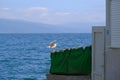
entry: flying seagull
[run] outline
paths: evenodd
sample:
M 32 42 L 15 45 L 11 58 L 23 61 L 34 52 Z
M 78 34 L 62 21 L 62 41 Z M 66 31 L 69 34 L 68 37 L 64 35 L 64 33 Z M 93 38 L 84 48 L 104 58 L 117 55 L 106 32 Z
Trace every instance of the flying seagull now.
M 56 41 L 53 41 L 49 43 L 48 48 L 55 48 L 57 46 Z

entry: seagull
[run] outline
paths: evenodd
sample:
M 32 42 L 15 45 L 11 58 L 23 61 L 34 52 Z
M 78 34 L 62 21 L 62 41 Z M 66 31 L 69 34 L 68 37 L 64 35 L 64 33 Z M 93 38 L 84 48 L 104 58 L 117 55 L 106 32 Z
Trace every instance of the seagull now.
M 48 46 L 48 48 L 55 48 L 57 46 L 56 41 L 51 41 Z

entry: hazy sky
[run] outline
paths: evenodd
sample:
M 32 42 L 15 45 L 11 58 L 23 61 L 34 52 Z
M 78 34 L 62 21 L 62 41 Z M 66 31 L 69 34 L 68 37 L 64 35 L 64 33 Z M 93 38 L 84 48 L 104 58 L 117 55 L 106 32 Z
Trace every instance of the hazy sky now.
M 105 0 L 0 0 L 0 18 L 4 18 L 17 19 L 27 20 L 35 22 L 40 22 L 52 24 L 57 24 L 72 23 L 86 22 L 90 22 L 94 23 L 95 22 L 105 22 Z

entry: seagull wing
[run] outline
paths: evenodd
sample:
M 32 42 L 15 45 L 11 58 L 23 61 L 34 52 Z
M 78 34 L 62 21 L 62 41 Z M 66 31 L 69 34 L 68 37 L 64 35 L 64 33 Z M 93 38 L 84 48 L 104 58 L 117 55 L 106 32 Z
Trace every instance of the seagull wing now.
M 58 45 L 54 42 L 56 41 L 54 41 L 50 42 L 50 44 L 48 46 L 48 48 L 54 48 Z

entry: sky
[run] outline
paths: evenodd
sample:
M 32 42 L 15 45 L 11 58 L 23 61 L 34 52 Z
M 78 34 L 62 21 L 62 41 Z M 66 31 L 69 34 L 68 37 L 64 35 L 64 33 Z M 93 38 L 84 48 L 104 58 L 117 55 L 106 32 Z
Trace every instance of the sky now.
M 75 23 L 105 23 L 105 0 L 0 0 L 0 18 L 15 19 L 25 20 L 34 22 L 38 22 L 50 24 L 58 24 Z

